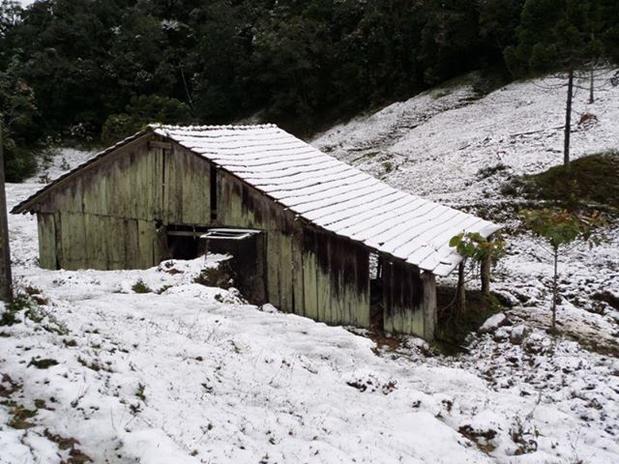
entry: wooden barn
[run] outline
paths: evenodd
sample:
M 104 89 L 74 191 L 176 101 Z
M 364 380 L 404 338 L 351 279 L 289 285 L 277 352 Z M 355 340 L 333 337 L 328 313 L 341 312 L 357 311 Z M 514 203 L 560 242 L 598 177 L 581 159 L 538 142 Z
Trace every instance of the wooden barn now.
M 40 265 L 49 269 L 110 269 L 149 268 L 168 258 L 188 259 L 199 256 L 204 240 L 216 249 L 237 250 L 253 277 L 252 300 L 257 303 L 269 302 L 283 310 L 329 323 L 367 327 L 378 322 L 386 331 L 413 334 L 432 339 L 436 318 L 436 296 L 435 277 L 448 275 L 462 259 L 448 244 L 451 237 L 464 231 L 490 236 L 498 227 L 484 220 L 398 190 L 318 150 L 273 125 L 233 126 L 151 126 L 111 147 L 50 184 L 15 207 L 12 213 L 37 213 Z

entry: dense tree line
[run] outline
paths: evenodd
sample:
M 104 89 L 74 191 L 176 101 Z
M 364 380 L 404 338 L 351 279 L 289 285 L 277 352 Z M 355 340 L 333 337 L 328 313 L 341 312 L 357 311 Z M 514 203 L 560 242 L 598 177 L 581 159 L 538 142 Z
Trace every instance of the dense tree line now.
M 257 0 L 39 0 L 24 10 L 10 0 L 0 0 L 0 109 L 7 139 L 8 177 L 14 180 L 32 171 L 32 155 L 52 137 L 113 141 L 149 121 L 176 122 L 225 123 L 243 118 L 273 121 L 302 136 L 335 120 L 379 104 L 405 97 L 475 68 L 499 73 L 514 69 L 521 74 L 530 71 L 526 47 L 520 45 L 519 37 L 527 38 L 537 24 L 524 15 L 530 3 L 545 3 L 547 19 L 573 0 Z M 608 33 L 605 23 L 598 26 L 600 39 Z M 611 5 L 615 0 L 591 0 Z

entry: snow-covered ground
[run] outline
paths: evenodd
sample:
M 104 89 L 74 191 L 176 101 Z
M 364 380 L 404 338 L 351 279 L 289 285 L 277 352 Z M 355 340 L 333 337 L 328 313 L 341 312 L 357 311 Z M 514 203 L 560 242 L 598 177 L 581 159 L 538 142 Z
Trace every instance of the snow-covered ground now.
M 469 84 L 425 92 L 406 101 L 393 104 L 377 112 L 334 127 L 313 140 L 314 146 L 383 178 L 393 185 L 422 196 L 459 205 L 481 200 L 486 202 L 499 196 L 497 177 L 504 178 L 509 175 L 538 172 L 562 163 L 563 127 L 565 116 L 565 90 L 560 79 L 547 79 L 512 83 L 478 100 Z M 578 88 L 574 98 L 572 145 L 573 157 L 619 148 L 619 88 L 600 82 L 594 104 L 588 104 L 588 93 Z M 494 176 L 484 177 L 480 170 L 504 165 Z M 585 113 L 595 115 L 587 124 L 578 124 Z
M 345 160 L 399 188 L 452 206 L 469 210 L 512 228 L 518 224 L 509 205 L 515 200 L 501 195 L 501 187 L 507 179 L 516 175 L 536 173 L 562 163 L 565 90 L 560 79 L 548 78 L 509 84 L 478 100 L 466 79 L 457 86 L 435 89 L 332 128 L 314 139 L 313 144 L 336 157 Z M 561 290 L 569 300 L 561 308 L 559 318 L 565 330 L 578 336 L 584 333 L 611 346 L 619 353 L 619 311 L 594 299 L 605 291 L 619 297 L 619 225 L 606 230 L 606 241 L 592 250 L 586 245 L 576 246 L 563 257 Z M 495 288 L 520 305 L 516 310 L 531 319 L 547 323 L 549 298 L 547 287 L 552 271 L 550 259 L 541 242 L 528 235 L 508 236 L 508 255 L 497 268 Z M 594 104 L 588 104 L 589 93 L 577 87 L 573 105 L 572 158 L 608 150 L 619 150 L 619 89 L 599 79 Z M 579 125 L 580 119 L 588 119 L 588 123 Z M 578 82 L 579 87 L 587 86 L 587 82 Z M 609 71 L 605 76 L 607 80 L 613 73 Z
M 396 347 L 379 345 L 344 328 L 330 327 L 301 317 L 244 304 L 234 292 L 197 285 L 192 279 L 206 266 L 216 266 L 221 257 L 185 262 L 169 262 L 145 271 L 46 271 L 37 266 L 36 222 L 32 216 L 10 216 L 10 235 L 18 291 L 30 294 L 28 308 L 17 312 L 18 324 L 0 327 L 0 464 L 84 462 L 87 455 L 94 463 L 510 463 L 619 463 L 619 361 L 616 357 L 617 317 L 608 305 L 593 306 L 592 294 L 604 289 L 618 295 L 619 234 L 613 228 L 608 242 L 592 251 L 578 247 L 570 252 L 562 289 L 571 297 L 560 306 L 561 329 L 571 335 L 552 338 L 546 334 L 548 298 L 544 285 L 551 271 L 538 242 L 523 234 L 510 239 L 510 252 L 499 267 L 495 288 L 516 303 L 504 319 L 494 318 L 471 341 L 468 352 L 452 357 L 432 355 L 418 339 L 408 338 Z M 456 159 L 451 150 L 440 151 L 440 142 L 452 147 L 490 137 L 498 148 L 499 133 L 523 132 L 554 125 L 542 104 L 535 122 L 518 113 L 518 102 L 549 98 L 532 84 L 514 84 L 481 100 L 466 101 L 467 88 L 418 97 L 336 129 L 315 142 L 349 161 L 373 149 L 381 153 L 357 160 L 361 167 L 377 173 L 387 160 L 394 163 L 385 180 L 415 192 L 468 207 L 482 201 L 501 201 L 496 191 L 499 179 L 475 184 L 477 169 L 496 164 L 496 157 L 487 159 L 476 149 L 462 148 L 458 176 L 435 169 Z M 560 154 L 518 142 L 502 160 L 517 172 L 531 172 L 560 161 Z M 605 119 L 619 110 L 600 94 L 594 142 L 576 142 L 576 153 L 612 147 L 619 130 Z M 7 186 L 9 207 L 41 186 L 29 183 Z M 154 292 L 136 294 L 131 287 L 140 280 Z M 552 150 L 556 149 L 555 136 L 535 140 Z M 446 124 L 434 142 L 440 119 Z M 507 116 L 524 118 L 521 126 Z M 584 348 L 598 342 L 597 352 Z M 363 150 L 348 149 L 358 142 Z
M 617 360 L 584 351 L 576 343 L 560 339 L 554 343 L 540 329 L 525 330 L 517 315 L 510 315 L 508 324 L 478 338 L 469 354 L 455 358 L 429 357 L 421 353 L 419 341 L 411 339 L 396 351 L 376 350 L 372 341 L 341 328 L 331 327 L 301 317 L 243 304 L 233 293 L 192 283 L 202 267 L 216 265 L 217 258 L 165 264 L 145 271 L 44 271 L 36 265 L 36 223 L 31 216 L 12 216 L 11 235 L 18 289 L 32 294 L 30 313 L 18 312 L 20 323 L 0 329 L 0 423 L 0 463 L 57 463 L 84 454 L 97 463 L 276 463 L 316 462 L 419 463 L 480 463 L 487 462 L 612 463 L 619 457 L 619 408 L 619 366 Z M 11 204 L 36 189 L 36 184 L 9 185 L 8 194 Z M 137 294 L 130 288 L 140 279 L 154 292 Z M 20 411 L 32 411 L 25 424 L 14 422 Z M 40 366 L 43 360 L 53 360 L 50 367 Z

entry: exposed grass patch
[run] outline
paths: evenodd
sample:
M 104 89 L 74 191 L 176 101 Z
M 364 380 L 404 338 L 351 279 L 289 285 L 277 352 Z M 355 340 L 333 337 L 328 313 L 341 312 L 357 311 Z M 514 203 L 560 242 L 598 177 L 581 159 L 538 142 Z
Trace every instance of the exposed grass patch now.
M 480 180 L 496 175 L 497 173 L 506 171 L 509 168 L 504 164 L 499 162 L 498 164 L 477 170 L 479 171 L 476 174 L 477 179 Z
M 104 371 L 108 372 L 112 372 L 111 368 L 99 362 L 99 360 L 88 361 L 80 356 L 78 356 L 77 361 L 83 366 L 96 372 Z
M 77 439 L 64 437 L 58 434 L 54 434 L 46 429 L 45 432 L 45 437 L 57 444 L 60 450 L 69 450 L 69 456 L 67 460 L 62 461 L 63 463 L 70 464 L 83 464 L 91 462 L 95 462 L 90 457 L 81 451 L 77 446 L 81 444 Z
M 511 196 L 519 195 L 529 199 L 551 202 L 572 209 L 577 209 L 593 207 L 597 208 L 601 207 L 615 213 L 619 212 L 619 152 L 615 151 L 590 155 L 573 161 L 567 166 L 555 166 L 542 173 L 513 179 L 502 187 L 502 193 Z
M 58 360 L 46 358 L 32 358 L 28 365 L 29 366 L 31 365 L 39 369 L 48 369 L 48 368 L 59 364 Z
M 29 418 L 30 419 L 37 415 L 37 409 L 30 410 L 19 404 L 14 404 L 10 410 L 11 418 L 8 423 L 10 427 L 21 430 L 26 429 L 33 427 L 33 423 L 29 422 Z

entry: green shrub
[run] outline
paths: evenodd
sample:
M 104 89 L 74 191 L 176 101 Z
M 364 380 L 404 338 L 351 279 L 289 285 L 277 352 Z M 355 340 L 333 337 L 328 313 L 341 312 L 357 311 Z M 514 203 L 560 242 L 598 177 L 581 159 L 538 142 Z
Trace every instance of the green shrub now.
M 141 279 L 140 279 L 131 287 L 134 292 L 139 294 L 150 293 L 152 292 L 152 289 Z

